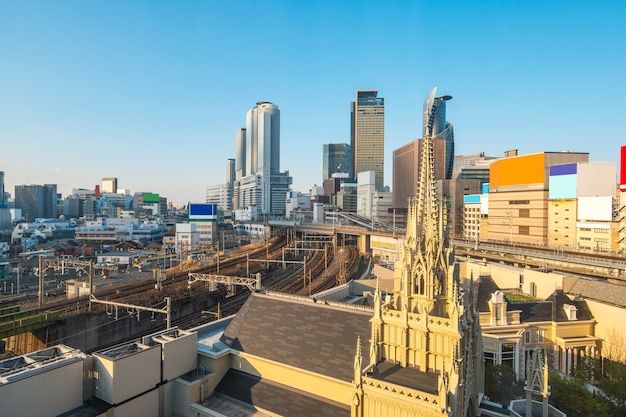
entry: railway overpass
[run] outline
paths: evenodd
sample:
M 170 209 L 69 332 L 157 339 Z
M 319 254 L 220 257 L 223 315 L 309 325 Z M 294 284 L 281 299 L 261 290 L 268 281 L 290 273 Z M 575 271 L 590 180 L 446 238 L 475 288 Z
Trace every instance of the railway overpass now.
M 554 269 L 577 274 L 581 274 L 626 282 L 626 258 L 599 253 L 570 252 L 538 246 L 531 247 L 492 242 L 473 242 L 453 238 L 451 242 L 458 255 L 491 262 L 506 263 L 513 265 L 523 265 L 532 268 Z M 273 228 L 293 228 L 296 232 L 305 235 L 320 235 L 333 236 L 337 245 L 341 245 L 344 239 L 355 240 L 361 254 L 366 253 L 379 256 L 383 262 L 392 262 L 398 259 L 398 252 L 405 236 L 405 229 L 385 227 L 378 227 L 374 224 L 359 220 L 348 225 L 343 217 L 341 222 L 318 224 L 283 222 L 279 224 L 269 224 Z

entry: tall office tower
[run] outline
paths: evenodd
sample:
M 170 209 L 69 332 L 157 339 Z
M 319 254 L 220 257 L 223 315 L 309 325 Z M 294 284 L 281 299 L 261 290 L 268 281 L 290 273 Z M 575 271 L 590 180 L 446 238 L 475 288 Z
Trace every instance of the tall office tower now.
M 110 177 L 112 178 L 102 178 L 102 187 L 101 192 L 106 193 L 117 193 L 117 178 L 116 178 Z
M 392 180 L 393 192 L 393 198 L 392 207 L 401 210 L 406 210 L 409 205 L 409 199 L 414 197 L 420 180 L 421 165 L 424 139 L 416 139 L 401 147 L 393 151 L 393 176 Z M 432 140 L 433 160 L 433 174 L 436 181 L 445 179 L 445 155 L 446 145 L 444 140 Z
M 246 171 L 246 128 L 241 128 L 237 130 L 235 137 L 235 178 L 238 182 L 242 178 L 249 174 Z
M 323 144 L 323 180 L 325 181 L 331 178 L 333 173 L 346 173 L 351 177 L 353 176 L 352 169 L 352 154 L 351 145 L 340 143 L 338 144 Z
M 353 175 L 355 179 L 359 172 L 374 171 L 376 176 L 375 181 L 377 191 L 382 191 L 384 184 L 384 98 L 377 97 L 378 90 L 356 90 L 356 101 L 351 103 L 351 140 Z
M 444 139 L 446 143 L 446 179 L 451 179 L 454 161 L 454 136 L 452 124 L 446 121 L 446 101 L 452 99 L 451 95 L 436 96 L 436 86 L 428 95 L 424 102 L 423 137 L 429 134 L 432 139 Z
M 235 181 L 235 171 L 236 173 L 235 166 L 235 159 L 227 159 L 226 168 L 226 183 L 231 184 Z
M 280 112 L 277 106 L 269 102 L 257 102 L 256 106 L 247 112 L 246 119 L 246 135 L 245 148 L 246 170 L 245 175 L 257 174 L 266 175 L 274 174 L 280 172 L 279 164 L 280 162 Z
M 288 172 L 280 173 L 280 112 L 277 106 L 269 102 L 257 102 L 256 106 L 246 113 L 246 128 L 237 131 L 236 138 L 235 179 L 233 197 L 233 209 L 242 209 L 252 205 L 256 206 L 262 214 L 285 215 L 286 195 L 292 182 Z
M 15 207 L 22 209 L 22 215 L 26 221 L 32 222 L 37 218 L 44 218 L 44 188 L 40 185 L 15 185 Z
M 2 171 L 0 171 L 0 205 L 1 205 L 5 204 L 4 189 L 4 172 Z
M 43 211 L 43 218 L 58 218 L 58 211 L 57 207 L 58 205 L 57 184 L 43 184 L 43 196 L 44 200 Z

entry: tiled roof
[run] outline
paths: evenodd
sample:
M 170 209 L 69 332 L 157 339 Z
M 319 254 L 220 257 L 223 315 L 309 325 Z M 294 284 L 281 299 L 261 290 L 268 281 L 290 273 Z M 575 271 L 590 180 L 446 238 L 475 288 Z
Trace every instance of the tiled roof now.
M 363 311 L 352 308 L 345 308 L 287 298 L 271 296 L 259 293 L 253 293 L 224 332 L 221 342 L 237 350 L 298 368 L 350 382 L 353 377 L 353 366 L 357 337 L 360 336 L 362 344 L 368 346 L 371 330 L 369 320 L 374 314 L 370 311 Z
M 230 369 L 215 389 L 216 392 L 223 395 L 285 417 L 306 417 L 329 416 L 346 417 L 350 416 L 350 406 L 338 403 L 280 384 L 262 379 L 240 371 Z
M 621 307 L 626 307 L 626 286 L 615 284 L 600 280 L 579 278 L 572 286 L 568 293 L 574 295 L 578 295 L 584 298 L 591 299 Z
M 584 300 L 572 300 L 561 290 L 555 290 L 545 301 L 518 303 L 509 303 L 506 310 L 521 310 L 520 321 L 525 322 L 552 321 L 561 322 L 565 322 L 569 321 L 563 307 L 566 304 L 574 305 L 577 310 L 576 316 L 578 321 L 585 320 L 590 320 L 594 318 Z
M 488 303 L 492 294 L 500 288 L 496 284 L 491 277 L 487 276 L 481 276 L 478 280 L 478 308 L 479 312 L 488 312 L 490 311 Z
M 414 367 L 403 367 L 394 362 L 386 361 L 377 364 L 374 371 L 369 375 L 373 378 L 418 390 L 432 394 L 437 394 L 438 390 L 438 381 L 439 373 L 431 371 L 424 372 Z
M 566 314 L 563 308 L 564 304 L 574 305 L 577 310 L 577 320 L 590 320 L 594 318 L 584 300 L 572 300 L 561 290 L 555 290 L 545 301 L 539 301 L 507 303 L 507 311 L 512 311 L 521 310 L 520 318 L 521 322 L 530 322 L 549 321 L 564 322 L 568 321 Z M 492 294 L 499 289 L 491 277 L 485 276 L 479 278 L 478 301 L 478 306 L 479 312 L 490 312 L 488 303 Z M 626 290 L 623 295 L 626 297 Z M 625 290 L 626 287 L 621 287 Z

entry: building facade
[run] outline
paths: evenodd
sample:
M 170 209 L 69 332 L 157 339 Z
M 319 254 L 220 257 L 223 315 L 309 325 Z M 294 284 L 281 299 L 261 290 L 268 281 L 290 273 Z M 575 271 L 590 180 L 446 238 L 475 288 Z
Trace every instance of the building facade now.
M 454 161 L 454 137 L 453 126 L 446 119 L 446 102 L 453 98 L 450 95 L 436 96 L 437 88 L 435 87 L 428 95 L 424 102 L 423 137 L 428 134 L 432 139 L 444 139 L 446 151 L 445 162 L 445 179 L 451 179 Z
M 323 180 L 325 181 L 332 178 L 333 174 L 340 173 L 347 173 L 352 179 L 354 176 L 352 166 L 352 149 L 350 145 L 342 143 L 336 144 L 323 144 Z
M 416 139 L 401 147 L 393 151 L 393 207 L 397 209 L 405 209 L 408 207 L 410 198 L 414 197 L 419 181 L 420 168 L 423 139 Z M 435 180 L 445 180 L 446 168 L 445 158 L 446 152 L 445 140 L 432 140 L 433 145 L 434 159 L 434 176 Z
M 375 182 L 377 191 L 383 191 L 384 183 L 384 117 L 385 111 L 384 98 L 378 97 L 378 90 L 357 90 L 356 95 L 356 101 L 351 103 L 351 147 L 353 155 L 353 162 L 354 178 L 362 171 L 374 171 L 376 175 Z
M 57 218 L 57 186 L 54 184 L 47 184 L 43 185 L 19 185 L 15 186 L 15 207 L 21 209 L 23 217 L 27 221 L 33 221 L 38 218 Z
M 102 187 L 101 191 L 104 193 L 117 193 L 118 191 L 118 179 L 114 177 L 110 177 L 108 178 L 102 178 Z
M 619 244 L 619 234 L 617 189 L 616 182 L 617 169 L 615 163 L 573 163 L 551 166 L 549 174 L 548 231 L 548 245 L 559 248 L 574 248 L 583 250 L 610 251 L 618 250 Z
M 285 216 L 285 195 L 289 190 L 292 180 L 288 172 L 280 172 L 280 112 L 277 106 L 269 102 L 258 102 L 255 107 L 248 111 L 246 115 L 246 128 L 238 130 L 236 134 L 235 152 L 236 156 L 234 164 L 235 176 L 235 182 L 233 186 L 233 209 L 242 209 L 251 205 L 257 206 L 262 214 L 277 216 Z
M 589 153 L 559 152 L 544 152 L 533 154 L 504 158 L 493 161 L 490 167 L 490 177 L 488 231 L 487 240 L 513 242 L 544 245 L 548 243 L 548 208 L 549 186 L 549 167 L 553 165 L 581 162 L 588 162 Z

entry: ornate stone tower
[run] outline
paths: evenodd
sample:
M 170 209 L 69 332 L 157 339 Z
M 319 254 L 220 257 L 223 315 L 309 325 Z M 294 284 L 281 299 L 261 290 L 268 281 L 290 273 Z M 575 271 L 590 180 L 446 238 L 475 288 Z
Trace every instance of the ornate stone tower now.
M 474 293 L 474 283 L 471 279 L 466 290 L 461 289 L 458 266 L 454 262 L 454 251 L 448 244 L 444 228 L 445 206 L 437 197 L 433 166 L 433 148 L 432 139 L 428 131 L 424 139 L 419 187 L 415 198 L 409 203 L 406 239 L 395 267 L 393 299 L 383 303 L 380 288 L 376 289 L 370 346 L 369 365 L 362 370 L 362 377 L 355 378 L 353 416 L 383 415 L 398 416 L 405 412 L 418 416 L 444 415 L 455 416 L 475 416 L 483 388 L 482 342 Z M 360 358 L 355 364 L 355 376 L 361 366 Z

